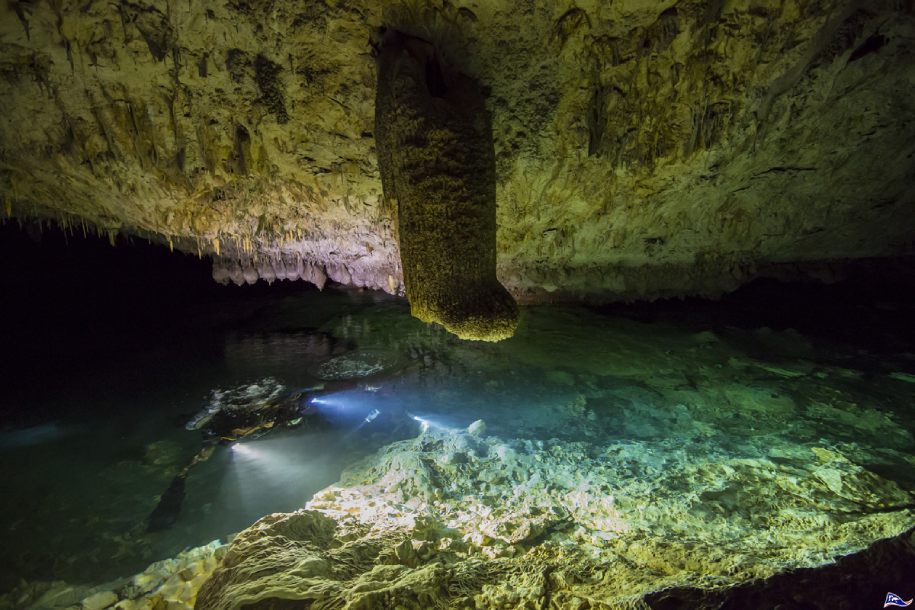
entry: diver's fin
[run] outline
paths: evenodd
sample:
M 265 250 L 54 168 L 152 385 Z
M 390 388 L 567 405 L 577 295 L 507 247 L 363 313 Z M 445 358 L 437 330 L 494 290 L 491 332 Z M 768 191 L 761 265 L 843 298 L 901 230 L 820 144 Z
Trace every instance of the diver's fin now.
M 161 496 L 159 502 L 147 519 L 147 532 L 154 532 L 166 530 L 173 526 L 179 515 L 185 494 L 185 484 L 187 476 L 193 466 L 210 458 L 215 450 L 215 445 L 209 445 L 202 448 L 194 457 L 172 480 L 169 486 Z
M 147 519 L 147 532 L 153 532 L 162 531 L 171 528 L 177 520 L 185 494 L 186 468 L 173 478 L 169 486 L 161 496 L 159 502 Z

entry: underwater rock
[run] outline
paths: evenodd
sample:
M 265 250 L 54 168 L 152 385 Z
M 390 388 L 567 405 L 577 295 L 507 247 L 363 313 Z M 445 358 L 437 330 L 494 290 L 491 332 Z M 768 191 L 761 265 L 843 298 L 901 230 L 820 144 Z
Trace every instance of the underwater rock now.
M 90 596 L 82 601 L 81 606 L 82 610 L 103 610 L 108 607 L 112 606 L 118 602 L 118 597 L 113 591 L 101 591 Z
M 218 539 L 206 545 L 186 550 L 174 557 L 153 563 L 146 570 L 129 578 L 116 581 L 92 588 L 60 581 L 51 583 L 38 582 L 25 584 L 9 595 L 0 595 L 0 608 L 39 610 L 98 610 L 111 607 L 117 610 L 190 610 L 194 607 L 199 589 L 223 558 L 228 547 Z
M 369 377 L 388 372 L 398 364 L 396 355 L 379 350 L 372 351 L 366 350 L 361 350 L 334 357 L 324 362 L 317 368 L 316 375 L 321 379 L 330 381 L 337 380 L 345 380 Z
M 0 607 L 4 610 L 18 610 L 22 607 L 37 610 L 66 609 L 71 610 L 81 607 L 81 600 L 85 599 L 93 594 L 94 590 L 89 586 L 70 583 L 63 581 L 37 581 L 31 582 L 21 581 L 18 586 L 11 591 L 0 596 Z
M 519 313 L 515 301 L 496 278 L 496 173 L 492 131 L 481 85 L 472 78 L 451 68 L 431 43 L 393 30 L 383 31 L 377 61 L 375 133 L 379 165 L 385 198 L 396 207 L 397 233 L 406 295 L 413 315 L 423 321 L 438 323 L 461 338 L 494 341 L 511 337 L 517 325 Z
M 896 372 L 892 372 L 888 374 L 890 378 L 901 381 L 915 384 L 915 374 L 898 371 Z
M 162 467 L 167 467 L 179 463 L 183 458 L 183 449 L 179 443 L 169 440 L 159 440 L 151 443 L 146 446 L 143 458 L 143 463 L 153 466 Z
M 477 437 L 481 436 L 485 434 L 486 428 L 485 422 L 482 420 L 476 420 L 470 424 L 467 428 L 467 433 L 473 436 Z
M 505 440 L 431 428 L 416 438 L 389 445 L 344 473 L 340 483 L 321 491 L 299 512 L 267 516 L 235 538 L 222 565 L 202 587 L 196 606 L 202 610 L 299 603 L 312 608 L 456 608 L 537 607 L 578 608 L 585 599 L 591 607 L 636 607 L 644 597 L 673 587 L 696 586 L 719 590 L 791 570 L 831 563 L 836 556 L 861 550 L 875 540 L 895 536 L 911 527 L 915 513 L 912 494 L 854 462 L 848 455 L 824 448 L 776 461 L 719 450 L 698 458 L 683 451 L 677 439 L 610 442 Z

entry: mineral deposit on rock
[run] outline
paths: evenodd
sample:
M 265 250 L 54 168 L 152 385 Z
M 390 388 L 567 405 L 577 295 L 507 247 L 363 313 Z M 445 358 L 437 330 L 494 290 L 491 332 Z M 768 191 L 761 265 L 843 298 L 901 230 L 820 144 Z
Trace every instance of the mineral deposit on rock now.
M 446 55 L 487 88 L 496 156 L 498 277 L 516 298 L 532 301 L 565 298 L 609 299 L 721 293 L 758 274 L 805 274 L 834 278 L 840 260 L 910 253 L 915 221 L 912 184 L 915 134 L 913 99 L 915 18 L 909 3 L 886 0 L 788 0 L 781 2 L 662 0 L 524 2 L 464 0 L 449 2 L 272 2 L 255 9 L 247 4 L 169 3 L 153 0 L 115 4 L 92 0 L 80 4 L 12 2 L 0 6 L 0 106 L 0 197 L 8 215 L 54 220 L 74 230 L 143 236 L 213 258 L 216 280 L 237 283 L 301 279 L 323 286 L 325 280 L 401 292 L 402 274 L 390 209 L 383 201 L 374 140 L 375 69 L 369 33 L 383 24 L 436 42 Z
M 670 439 L 656 442 L 629 441 L 599 445 L 583 442 L 508 440 L 430 429 L 415 439 L 392 444 L 346 473 L 340 483 L 319 493 L 299 512 L 267 516 L 237 536 L 223 562 L 199 592 L 197 609 L 274 607 L 282 603 L 299 603 L 311 608 L 638 608 L 639 600 L 661 590 L 691 585 L 713 590 L 764 578 L 789 569 L 830 563 L 835 556 L 860 550 L 875 540 L 900 534 L 913 525 L 913 496 L 860 466 L 851 457 L 826 448 L 800 449 L 779 459 L 754 459 L 711 452 L 707 459 L 691 458 Z

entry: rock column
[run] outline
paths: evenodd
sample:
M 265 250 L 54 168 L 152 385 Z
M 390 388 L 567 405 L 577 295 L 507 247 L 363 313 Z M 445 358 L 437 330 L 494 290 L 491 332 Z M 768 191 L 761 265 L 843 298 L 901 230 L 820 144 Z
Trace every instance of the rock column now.
M 378 47 L 375 134 L 384 194 L 396 214 L 399 245 L 406 293 L 414 316 L 426 322 L 436 322 L 463 339 L 496 341 L 510 337 L 518 324 L 518 306 L 496 277 L 496 203 L 495 160 L 491 127 L 480 83 L 448 66 L 431 43 L 390 30 L 383 33 Z

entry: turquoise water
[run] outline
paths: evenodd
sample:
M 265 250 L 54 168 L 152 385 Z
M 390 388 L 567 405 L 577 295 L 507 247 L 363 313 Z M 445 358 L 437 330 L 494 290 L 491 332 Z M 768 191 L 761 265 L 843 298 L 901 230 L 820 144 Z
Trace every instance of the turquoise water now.
M 499 344 L 464 342 L 411 318 L 403 300 L 371 293 L 332 290 L 279 297 L 260 297 L 203 334 L 179 334 L 144 350 L 111 343 L 108 354 L 82 366 L 49 405 L 37 390 L 33 404 L 20 397 L 19 409 L 51 414 L 0 433 L 0 513 L 4 527 L 0 588 L 5 591 L 25 580 L 97 584 L 142 571 L 149 563 L 239 531 L 263 515 L 299 508 L 316 492 L 338 480 L 346 467 L 392 442 L 417 437 L 427 425 L 439 431 L 459 430 L 482 418 L 488 436 L 544 443 L 584 443 L 598 462 L 630 463 L 629 477 L 650 487 L 678 468 L 713 469 L 714 463 L 766 463 L 779 476 L 722 476 L 723 483 L 680 481 L 665 494 L 688 494 L 694 482 L 701 490 L 690 509 L 696 521 L 730 529 L 736 535 L 776 525 L 774 515 L 788 505 L 826 528 L 854 515 L 910 511 L 915 491 L 914 403 L 915 357 L 904 349 L 873 350 L 793 329 L 729 323 L 721 318 L 688 319 L 659 315 L 639 318 L 580 307 L 546 306 L 525 308 L 517 336 Z M 358 353 L 384 354 L 391 366 L 388 371 L 320 397 L 326 428 L 282 428 L 262 437 L 218 446 L 212 458 L 189 471 L 184 502 L 173 528 L 147 533 L 146 519 L 171 480 L 203 446 L 203 434 L 184 426 L 207 403 L 210 390 L 255 383 L 269 376 L 291 389 L 319 385 L 319 366 L 332 357 Z M 809 471 L 819 458 L 817 496 L 797 497 L 785 492 L 785 481 Z

